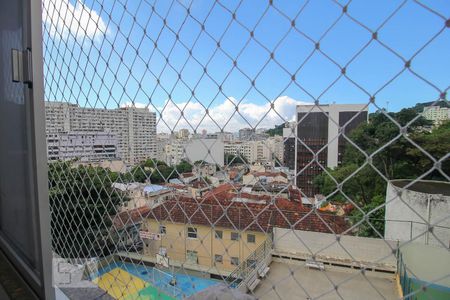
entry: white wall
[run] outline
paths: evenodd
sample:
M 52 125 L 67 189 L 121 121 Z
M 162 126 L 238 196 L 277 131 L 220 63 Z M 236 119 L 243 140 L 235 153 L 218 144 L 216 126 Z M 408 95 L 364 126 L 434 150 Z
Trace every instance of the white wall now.
M 416 242 L 439 246 L 444 246 L 449 247 L 450 241 L 450 196 L 446 196 L 441 194 L 445 189 L 450 190 L 450 183 L 431 181 L 420 181 L 419 184 L 401 192 L 401 187 L 408 181 L 400 180 L 393 180 L 388 183 L 386 198 L 387 203 L 386 208 L 385 219 L 387 220 L 385 228 L 385 238 L 394 240 L 407 241 L 412 238 Z M 434 235 L 427 232 L 427 224 L 443 226 L 448 228 L 435 227 L 433 231 Z M 399 190 L 401 196 L 396 196 Z
M 217 164 L 220 166 L 224 166 L 224 144 L 221 140 L 215 139 L 194 139 L 189 141 L 185 147 L 186 157 L 189 161 L 194 162 L 199 160 L 203 160 L 209 163 L 213 164 Z

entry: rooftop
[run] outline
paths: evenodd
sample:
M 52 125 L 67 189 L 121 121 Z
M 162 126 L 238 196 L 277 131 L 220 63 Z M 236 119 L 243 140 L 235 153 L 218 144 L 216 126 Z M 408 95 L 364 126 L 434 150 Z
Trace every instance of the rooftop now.
M 270 177 L 274 177 L 281 176 L 287 178 L 287 174 L 283 172 L 271 172 L 265 171 L 267 172 L 256 172 L 250 173 L 256 177 L 262 177 L 260 176 Z
M 265 195 L 258 195 L 239 192 L 240 185 L 224 184 L 206 193 L 204 197 L 197 200 L 186 196 L 176 195 L 171 199 L 152 209 L 136 211 L 131 219 L 138 223 L 144 217 L 155 219 L 159 221 L 168 221 L 180 223 L 223 227 L 267 232 L 271 227 L 288 228 L 311 231 L 343 233 L 348 227 L 345 218 L 305 208 L 301 203 L 290 201 L 284 198 Z M 251 201 L 241 201 L 247 198 Z
M 119 190 L 123 192 L 127 191 L 131 191 L 140 188 L 142 185 L 142 183 L 135 183 L 137 182 L 129 183 L 119 183 L 115 182 L 117 183 L 112 183 L 112 187 Z
M 363 275 L 359 270 L 347 269 L 327 266 L 325 271 L 321 271 L 307 268 L 303 262 L 290 262 L 286 263 L 278 262 L 272 262 L 268 275 L 259 285 L 254 292 L 256 297 L 261 300 L 284 299 L 293 299 L 293 294 L 298 299 L 314 299 L 320 296 L 320 299 L 328 300 L 341 299 L 363 299 L 367 300 L 378 299 L 398 299 L 399 295 L 396 289 L 394 274 L 387 274 L 367 272 Z M 338 289 L 335 289 L 335 285 L 338 285 Z
M 186 173 L 182 173 L 181 172 L 180 177 L 185 178 L 196 176 L 191 172 L 184 172 Z
M 148 193 L 154 193 L 166 191 L 170 191 L 171 190 L 170 187 L 160 185 L 150 184 L 152 185 L 147 185 L 143 188 L 143 192 Z
M 405 189 L 421 193 L 434 194 L 441 194 L 446 196 L 450 196 L 450 183 L 442 181 L 424 180 L 416 181 L 410 186 Z M 399 180 L 391 180 L 390 182 L 395 186 L 400 188 L 404 188 L 404 187 L 412 182 L 412 180 L 406 179 Z
M 408 269 L 409 276 L 424 282 L 432 282 L 436 285 L 439 285 L 450 289 L 450 277 L 446 276 L 450 268 L 450 250 L 444 248 L 430 245 L 426 245 L 419 243 L 412 243 L 402 247 L 401 252 L 403 261 Z M 436 281 L 436 280 L 441 278 L 443 279 Z

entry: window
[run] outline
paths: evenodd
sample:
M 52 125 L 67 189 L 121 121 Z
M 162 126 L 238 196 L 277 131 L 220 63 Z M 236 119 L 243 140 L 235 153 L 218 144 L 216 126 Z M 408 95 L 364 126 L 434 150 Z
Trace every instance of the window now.
M 218 239 L 222 239 L 223 237 L 223 231 L 217 230 L 215 232 L 215 238 Z
M 186 262 L 188 263 L 197 264 L 198 262 L 198 255 L 197 251 L 189 250 L 187 250 L 186 255 Z
M 221 255 L 216 254 L 214 257 L 214 262 L 217 263 L 223 263 L 223 256 Z
M 231 240 L 238 241 L 239 239 L 239 233 L 235 232 L 231 232 Z
M 247 243 L 255 243 L 255 239 L 256 239 L 254 234 L 247 234 Z
M 192 227 L 188 227 L 187 233 L 187 237 L 190 238 L 196 239 L 197 237 L 197 228 Z
M 239 264 L 239 258 L 237 257 L 231 257 L 231 265 L 238 266 Z
M 167 230 L 166 232 L 166 226 L 162 225 L 160 225 L 159 228 L 159 233 L 162 234 L 166 234 Z
M 247 267 L 250 268 L 255 269 L 256 265 L 257 260 L 256 262 L 256 260 L 248 259 L 247 262 Z

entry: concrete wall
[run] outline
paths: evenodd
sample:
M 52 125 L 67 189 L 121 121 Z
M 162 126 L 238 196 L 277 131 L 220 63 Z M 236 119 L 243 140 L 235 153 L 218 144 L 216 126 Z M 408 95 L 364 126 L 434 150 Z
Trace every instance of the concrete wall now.
M 194 162 L 199 160 L 203 160 L 211 164 L 217 164 L 220 166 L 224 166 L 224 144 L 221 140 L 215 139 L 193 139 L 185 146 L 186 157 L 189 161 Z
M 412 239 L 416 242 L 433 245 L 450 247 L 450 183 L 433 181 L 420 181 L 407 189 L 402 191 L 402 187 L 410 182 L 406 180 L 393 180 L 388 183 L 386 198 L 387 203 L 385 217 L 387 221 L 385 229 L 385 238 L 393 240 L 408 241 Z M 427 223 L 433 225 L 437 225 L 433 230 L 433 234 L 429 233 Z M 398 192 L 401 193 L 396 197 Z
M 312 254 L 316 255 L 316 259 L 335 263 L 357 265 L 362 264 L 367 266 L 391 270 L 395 269 L 396 263 L 396 258 L 391 249 L 396 247 L 396 242 L 380 239 L 351 236 L 340 236 L 340 240 L 338 243 L 334 234 L 295 230 L 279 228 L 274 228 L 274 254 L 283 255 L 307 259 L 311 258 Z

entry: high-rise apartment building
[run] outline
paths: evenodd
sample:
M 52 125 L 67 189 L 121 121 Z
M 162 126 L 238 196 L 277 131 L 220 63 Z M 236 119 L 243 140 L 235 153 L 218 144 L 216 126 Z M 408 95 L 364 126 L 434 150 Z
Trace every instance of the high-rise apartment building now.
M 255 129 L 251 128 L 243 128 L 239 130 L 239 139 L 242 140 L 248 140 L 252 138 L 255 134 Z
M 187 129 L 180 129 L 177 134 L 177 138 L 182 139 L 188 139 L 190 134 L 189 130 Z
M 83 132 L 73 131 L 71 132 L 51 132 L 47 133 L 47 138 L 48 160 L 70 160 L 75 159 L 82 162 L 87 161 L 91 162 L 96 161 L 117 159 L 117 136 L 108 132 L 102 132 L 98 131 L 94 132 Z
M 291 170 L 295 170 L 295 159 L 296 155 L 295 154 L 296 150 L 295 143 L 296 139 L 295 138 L 295 129 L 296 125 L 294 121 L 293 124 L 287 123 L 283 129 L 283 138 L 284 142 L 283 147 L 283 165 Z
M 341 134 L 347 134 L 363 122 L 367 122 L 368 116 L 367 106 L 363 104 L 331 104 L 329 105 L 297 105 L 297 126 L 295 135 L 298 139 L 296 144 L 294 140 L 295 150 L 295 164 L 296 184 L 306 196 L 311 197 L 318 192 L 313 183 L 314 178 L 323 172 L 322 167 L 336 168 L 341 162 L 346 142 L 345 137 Z M 316 156 L 318 162 L 313 158 Z
M 173 138 L 169 140 L 171 142 L 166 143 L 164 149 L 164 154 L 165 162 L 169 165 L 174 165 L 179 164 L 182 160 L 186 158 L 186 154 L 185 147 L 186 149 L 187 140 L 183 140 Z
M 201 138 L 208 139 L 219 139 L 224 142 L 228 142 L 233 140 L 234 138 L 233 133 L 229 132 L 217 132 L 213 133 L 208 133 L 202 134 Z
M 113 109 L 83 108 L 75 104 L 59 102 L 46 102 L 46 124 L 47 134 L 57 132 L 107 132 L 113 134 L 117 137 L 117 156 L 128 164 L 134 164 L 146 159 L 154 157 L 157 153 L 156 144 L 156 114 L 145 108 L 126 107 Z

